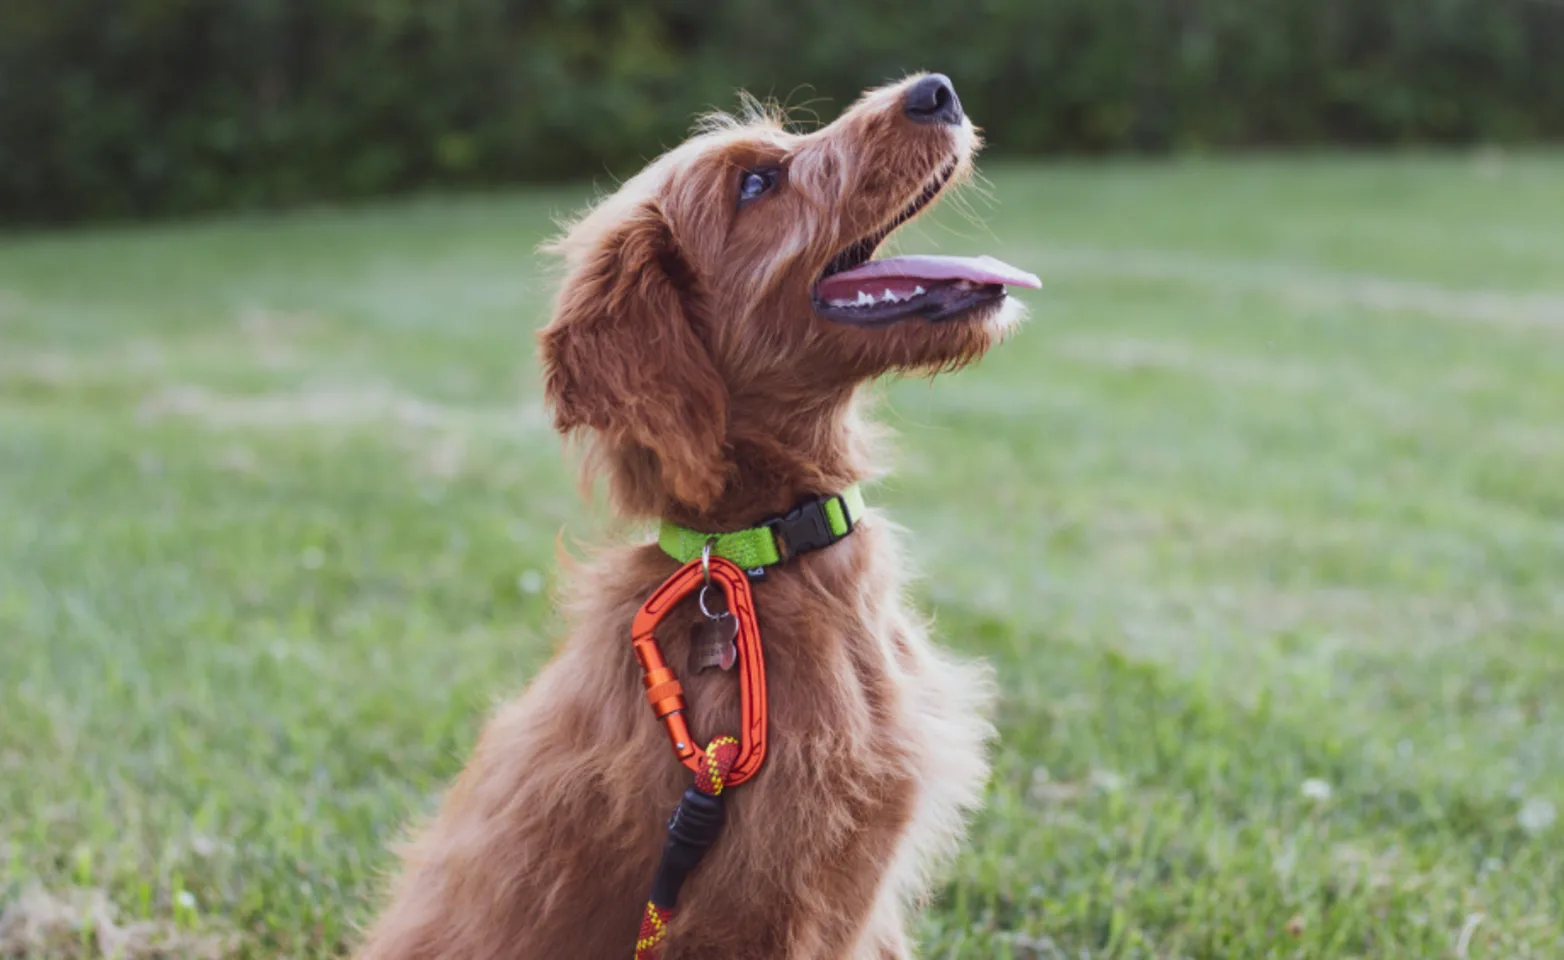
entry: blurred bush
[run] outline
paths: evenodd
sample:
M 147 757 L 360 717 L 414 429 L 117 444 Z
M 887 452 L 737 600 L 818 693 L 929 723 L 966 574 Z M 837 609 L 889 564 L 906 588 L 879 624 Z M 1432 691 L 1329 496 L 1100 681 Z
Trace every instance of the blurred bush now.
M 681 136 L 694 112 L 732 103 L 736 87 L 798 103 L 814 99 L 827 117 L 864 87 L 921 67 L 946 71 L 999 150 L 1016 153 L 1160 150 L 1264 144 L 1519 141 L 1564 135 L 1564 6 L 1552 0 L 840 0 L 650 0 L 6 0 L 0 4 L 0 217 L 6 221 L 135 216 L 364 196 L 424 186 L 467 185 L 624 172 Z

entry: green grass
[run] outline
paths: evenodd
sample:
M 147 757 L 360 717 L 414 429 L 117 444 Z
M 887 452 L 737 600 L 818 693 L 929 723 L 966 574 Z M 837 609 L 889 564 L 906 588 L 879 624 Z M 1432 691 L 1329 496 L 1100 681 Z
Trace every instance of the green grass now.
M 1164 165 L 994 166 L 985 227 L 948 215 L 908 237 L 905 247 L 995 252 L 1046 277 L 1026 331 L 971 372 L 887 386 L 884 415 L 901 433 L 898 472 L 871 496 L 915 532 L 924 601 L 948 643 L 1000 667 L 1002 746 L 987 805 L 918 931 L 927 957 L 1553 957 L 1564 947 L 1564 703 L 1564 155 L 1280 158 Z M 0 889 L 15 924 L 43 890 L 60 899 L 106 890 L 119 919 L 188 953 L 221 951 L 202 934 L 225 930 L 245 957 L 328 956 L 350 941 L 401 823 L 434 803 L 492 703 L 519 690 L 558 636 L 549 598 L 556 533 L 600 535 L 603 511 L 580 504 L 539 405 L 530 334 L 545 312 L 550 278 L 531 248 L 586 189 L 13 239 L 0 246 Z

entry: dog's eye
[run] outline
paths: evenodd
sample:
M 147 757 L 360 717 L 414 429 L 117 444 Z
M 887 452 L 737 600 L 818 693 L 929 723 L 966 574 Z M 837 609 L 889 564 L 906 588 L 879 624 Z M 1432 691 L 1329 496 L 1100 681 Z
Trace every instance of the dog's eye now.
M 739 201 L 742 204 L 755 200 L 776 186 L 778 179 L 778 171 L 774 168 L 765 168 L 744 171 L 740 178 Z

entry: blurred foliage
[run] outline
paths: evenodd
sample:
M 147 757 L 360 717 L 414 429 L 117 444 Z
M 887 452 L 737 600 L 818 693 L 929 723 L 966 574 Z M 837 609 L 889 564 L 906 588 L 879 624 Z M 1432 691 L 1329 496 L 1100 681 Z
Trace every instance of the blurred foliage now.
M 682 135 L 693 112 L 731 104 L 736 87 L 832 113 L 864 87 L 918 68 L 944 70 L 1000 149 L 1008 152 L 1162 150 L 1263 144 L 1515 141 L 1564 135 L 1564 5 L 1544 0 L 879 0 L 724 1 L 484 0 L 9 0 L 0 5 L 0 215 L 7 221 L 152 215 L 371 195 L 423 186 L 468 185 L 626 171 Z

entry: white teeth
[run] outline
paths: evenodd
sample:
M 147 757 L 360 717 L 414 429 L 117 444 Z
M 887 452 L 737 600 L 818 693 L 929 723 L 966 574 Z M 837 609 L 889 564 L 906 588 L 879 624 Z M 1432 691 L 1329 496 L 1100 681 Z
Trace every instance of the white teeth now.
M 969 281 L 963 279 L 961 280 L 957 280 L 953 285 L 957 290 L 966 291 L 973 288 L 973 284 Z
M 882 294 L 877 297 L 873 294 L 864 290 L 858 290 L 855 299 L 833 299 L 827 302 L 834 307 L 867 307 L 881 304 L 902 302 L 924 294 L 926 289 L 919 284 L 910 292 L 903 295 L 896 293 L 892 288 L 885 288 Z

